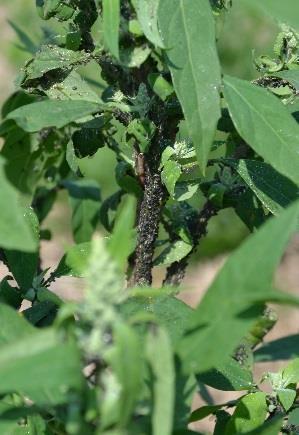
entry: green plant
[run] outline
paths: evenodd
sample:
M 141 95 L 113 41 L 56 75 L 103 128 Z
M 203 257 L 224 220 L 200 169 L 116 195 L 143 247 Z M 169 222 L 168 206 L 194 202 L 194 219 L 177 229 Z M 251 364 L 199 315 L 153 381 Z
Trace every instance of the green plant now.
M 263 345 L 263 339 L 276 323 L 276 316 L 266 303 L 299 305 L 299 299 L 274 288 L 273 275 L 290 238 L 298 228 L 299 140 L 296 105 L 299 87 L 298 4 L 289 0 L 286 10 L 280 8 L 280 1 L 266 1 L 270 13 L 284 23 L 275 48 L 275 60 L 265 56 L 255 60 L 261 76 L 252 83 L 222 74 L 216 48 L 215 21 L 232 6 L 232 1 L 184 0 L 36 0 L 41 19 L 58 21 L 55 30 L 44 29 L 44 38 L 39 47 L 17 27 L 24 46 L 32 55 L 17 79 L 17 90 L 3 105 L 0 133 L 4 140 L 0 157 L 1 201 L 0 230 L 0 258 L 9 271 L 0 284 L 0 432 L 4 434 L 150 434 L 159 435 L 195 433 L 187 425 L 214 414 L 216 421 L 213 434 L 258 434 L 299 433 L 298 403 L 296 386 L 299 381 L 298 335 Z M 209 220 L 227 207 L 232 208 L 253 234 L 231 255 L 197 308 L 193 310 L 176 298 L 188 264 L 206 233 Z M 68 194 L 72 211 L 71 225 L 74 242 L 54 270 L 43 270 L 40 255 L 40 240 L 52 237 L 43 224 L 62 189 Z M 109 198 L 101 198 L 100 185 L 82 176 L 80 162 L 83 157 L 92 156 L 102 147 L 110 148 L 116 155 L 115 179 L 119 189 Z M 86 291 L 80 303 L 63 302 L 51 289 L 52 283 L 64 276 L 85 278 Z M 221 404 L 210 404 L 190 412 L 194 393 L 205 385 L 219 390 L 244 392 L 240 399 Z M 266 374 L 259 384 L 252 378 L 255 361 L 289 360 L 279 372 Z M 161 289 L 152 287 L 153 267 L 167 268 Z M 85 67 L 92 64 L 94 69 L 94 80 L 84 78 Z M 265 381 L 270 383 L 273 392 L 265 393 L 262 388 Z M 23 300 L 30 304 L 19 313 Z M 101 236 L 93 237 L 99 224 Z

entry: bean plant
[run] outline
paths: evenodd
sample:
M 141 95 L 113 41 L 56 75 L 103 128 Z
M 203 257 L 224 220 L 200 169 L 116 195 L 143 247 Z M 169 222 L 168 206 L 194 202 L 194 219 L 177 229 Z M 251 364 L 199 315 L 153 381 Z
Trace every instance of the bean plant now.
M 231 0 L 36 0 L 43 35 L 38 44 L 28 34 L 13 24 L 29 57 L 16 80 L 15 91 L 2 106 L 0 173 L 0 258 L 7 273 L 0 283 L 0 434 L 192 435 L 201 420 L 210 416 L 211 433 L 218 435 L 299 433 L 299 401 L 297 391 L 299 379 L 299 339 L 297 334 L 264 343 L 264 338 L 276 323 L 275 304 L 299 305 L 299 297 L 277 290 L 273 277 L 287 244 L 298 229 L 299 139 L 299 8 L 297 0 L 244 0 L 260 14 L 267 12 L 281 24 L 272 55 L 254 58 L 258 78 L 250 82 L 223 73 L 217 50 L 219 24 L 235 5 Z M 227 207 L 243 221 L 251 234 L 229 257 L 197 307 L 193 309 L 177 298 L 186 271 L 209 229 L 209 223 Z M 67 197 L 71 208 L 71 219 L 67 223 L 74 241 L 54 267 L 46 270 L 40 248 L 42 241 L 44 254 L 52 235 L 47 226 L 49 212 Z M 85 176 L 82 163 L 95 155 L 99 174 L 107 163 L 99 148 L 109 149 L 116 159 L 112 170 L 116 187 L 112 195 L 104 195 L 98 182 Z M 63 301 L 53 290 L 65 276 L 78 277 L 85 290 L 79 302 Z M 253 375 L 256 362 L 283 361 L 279 372 L 265 372 L 261 380 Z M 227 392 L 228 402 L 215 403 L 208 393 L 208 387 Z M 200 393 L 207 405 L 196 408 L 193 398 Z

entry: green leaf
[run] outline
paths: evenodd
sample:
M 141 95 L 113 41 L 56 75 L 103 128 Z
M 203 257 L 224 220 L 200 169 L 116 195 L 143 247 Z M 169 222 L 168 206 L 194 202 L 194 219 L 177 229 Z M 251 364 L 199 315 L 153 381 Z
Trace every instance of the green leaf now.
M 173 81 L 174 87 L 183 110 L 190 134 L 195 146 L 200 167 L 204 171 L 215 134 L 217 123 L 220 116 L 220 106 L 219 87 L 221 82 L 220 67 L 215 42 L 215 24 L 209 0 L 201 0 L 199 8 L 198 0 L 163 0 L 159 6 L 158 18 L 163 41 L 167 49 L 166 53 Z
M 218 363 L 231 354 L 254 323 L 256 318 L 263 313 L 263 301 L 272 300 L 273 294 L 272 286 L 273 276 L 282 254 L 292 234 L 296 231 L 298 223 L 298 201 L 296 203 L 281 213 L 279 217 L 270 219 L 253 235 L 248 238 L 229 258 L 190 319 L 189 330 L 180 344 L 178 349 L 186 370 L 194 371 L 198 373 L 216 367 Z M 283 300 L 283 295 L 276 292 L 275 294 Z M 219 301 L 221 301 L 221 310 L 219 310 Z M 290 298 L 286 293 L 285 298 Z
M 258 349 L 254 353 L 254 358 L 256 362 L 262 362 L 282 360 L 288 360 L 299 356 L 299 334 L 295 334 L 284 337 L 265 343 Z
M 45 330 L 35 332 L 22 337 L 17 337 L 14 341 L 2 346 L 0 356 L 0 375 L 1 379 L 0 394 L 4 394 L 12 392 L 21 392 L 26 395 L 37 404 L 41 405 L 48 404 L 56 404 L 67 403 L 69 399 L 67 393 L 69 389 L 81 390 L 82 384 L 82 380 L 80 355 L 78 350 L 74 343 L 61 341 L 53 330 Z M 17 312 L 14 316 L 18 317 Z
M 72 208 L 72 224 L 73 236 L 76 243 L 82 243 L 90 241 L 99 221 L 100 203 L 101 197 L 99 185 L 95 180 L 80 179 L 79 180 L 65 181 L 62 184 L 68 191 L 70 199 L 70 203 Z
M 161 178 L 163 183 L 166 187 L 169 193 L 172 197 L 174 196 L 175 188 L 176 184 L 180 177 L 182 173 L 181 166 L 180 164 L 173 160 L 168 160 L 165 164 L 164 166 L 161 174 Z
M 154 266 L 162 266 L 169 265 L 175 262 L 179 261 L 188 255 L 192 250 L 192 245 L 182 240 L 178 240 L 178 241 L 172 243 L 166 248 L 162 252 L 155 260 L 154 262 Z
M 91 252 L 91 242 L 84 243 L 78 244 L 69 248 L 66 253 L 62 258 L 57 268 L 53 273 L 55 277 L 67 276 L 82 277 L 86 276 L 88 264 Z
M 114 342 L 115 346 L 108 353 L 108 361 L 111 365 L 113 370 L 116 375 L 121 386 L 120 407 L 120 413 L 118 423 L 122 426 L 127 425 L 134 410 L 137 401 L 140 395 L 140 391 L 143 386 L 144 371 L 143 354 L 143 350 L 140 338 L 134 330 L 124 323 L 116 325 L 114 329 Z
M 117 59 L 119 59 L 119 37 L 120 15 L 120 0 L 103 0 L 103 28 L 105 45 L 112 55 Z
M 20 107 L 7 115 L 7 119 L 12 119 L 23 129 L 28 132 L 36 132 L 46 128 L 54 127 L 61 128 L 69 124 L 101 110 L 100 105 L 89 101 L 49 100 L 35 103 Z
M 5 257 L 10 271 L 13 275 L 17 283 L 21 290 L 25 291 L 29 289 L 32 285 L 33 279 L 37 271 L 38 263 L 38 252 L 29 253 L 20 251 L 12 250 L 4 250 Z M 36 244 L 40 243 L 39 242 L 39 223 L 36 215 L 32 209 L 28 208 L 25 213 L 24 216 L 30 228 Z
M 101 99 L 97 94 L 77 72 L 72 71 L 64 80 L 54 84 L 53 86 L 45 90 L 46 95 L 51 99 L 66 100 L 81 100 L 88 101 L 96 103 L 101 103 Z
M 0 303 L 6 304 L 16 309 L 19 309 L 22 303 L 23 299 L 21 293 L 18 288 L 13 287 L 9 284 L 9 280 L 6 276 L 0 283 Z
M 291 407 L 293 404 L 297 394 L 295 389 L 283 388 L 277 390 L 277 395 L 280 402 L 286 411 L 288 411 Z
M 284 385 L 287 386 L 290 384 L 297 383 L 299 382 L 299 358 L 296 358 L 287 365 L 287 367 L 282 370 L 282 374 Z
M 242 160 L 226 159 L 225 162 L 235 169 L 245 182 L 269 211 L 275 215 L 277 215 L 299 197 L 299 188 L 294 183 L 284 176 L 279 173 L 268 164 L 257 160 Z
M 2 346 L 10 343 L 14 343 L 15 340 L 20 340 L 25 337 L 35 332 L 35 328 L 28 322 L 23 318 L 22 314 L 18 313 L 13 309 L 4 304 L 0 303 L 0 316 L 1 320 L 0 339 L 0 347 L 2 350 Z
M 143 32 L 147 39 L 151 42 L 157 47 L 164 48 L 164 45 L 159 32 L 158 25 L 158 9 L 160 0 L 137 0 L 137 5 L 136 9 L 137 13 L 137 17 L 140 24 Z
M 284 70 L 286 71 L 281 71 L 277 73 L 275 73 L 275 77 L 279 77 L 287 81 L 298 91 L 299 91 L 299 71 L 297 70 Z
M 290 412 L 289 415 L 288 423 L 291 424 L 295 425 L 299 425 L 299 408 L 296 408 Z
M 225 435 L 237 435 L 249 432 L 257 428 L 264 423 L 268 411 L 266 401 L 266 394 L 262 392 L 255 393 L 249 394 L 239 400 L 235 411 L 232 417 L 228 423 L 226 427 Z
M 25 77 L 22 84 L 26 84 L 30 80 L 38 79 L 47 73 L 56 70 L 61 69 L 65 71 L 70 70 L 75 67 L 86 62 L 87 58 L 86 53 L 79 51 L 68 50 L 57 46 L 47 45 L 49 46 L 43 46 L 39 52 L 35 56 L 25 67 Z
M 121 210 L 116 218 L 112 234 L 108 241 L 107 247 L 109 251 L 111 256 L 118 264 L 121 270 L 125 268 L 129 256 L 134 250 L 136 243 L 136 233 L 134 229 L 136 217 L 136 199 L 130 195 L 122 206 Z
M 148 81 L 153 91 L 160 97 L 162 101 L 164 101 L 174 92 L 174 88 L 173 87 L 168 81 L 164 79 L 162 75 L 155 73 L 150 73 L 148 77 Z
M 154 398 L 153 402 L 152 421 L 152 435 L 171 435 L 173 422 L 175 393 L 175 378 L 174 363 L 171 342 L 168 333 L 162 328 L 158 327 L 150 332 L 147 337 L 146 346 L 147 357 L 151 368 L 153 379 L 153 394 Z
M 276 435 L 280 433 L 280 430 L 283 424 L 283 419 L 279 416 L 277 417 L 265 422 L 263 425 L 256 429 L 247 433 L 247 435 Z
M 287 24 L 295 29 L 299 32 L 299 5 L 297 0 L 285 0 L 282 2 L 279 0 L 262 0 L 264 1 L 256 0 L 242 0 L 251 6 L 255 6 L 263 10 L 267 14 L 274 18 L 274 19 L 280 23 Z
M 238 79 L 226 76 L 224 82 L 224 95 L 232 118 L 236 128 L 241 136 L 250 146 L 279 172 L 291 179 L 294 183 L 299 184 L 299 157 L 297 144 L 299 140 L 299 127 L 286 108 L 276 97 L 266 90 L 243 80 Z
M 138 296 L 132 297 L 122 304 L 121 309 L 122 314 L 128 319 L 133 316 L 138 316 L 141 314 L 153 314 L 159 324 L 166 328 L 169 334 L 171 339 L 174 344 L 178 342 L 182 336 L 186 328 L 189 319 L 193 311 L 191 308 L 181 301 L 171 296 L 163 295 L 154 296 L 151 294 L 146 296 L 146 290 L 142 288 L 142 292 L 138 293 Z M 152 294 L 152 289 L 149 290 Z
M 26 217 L 26 209 L 22 207 L 19 201 L 19 195 L 17 191 L 8 181 L 5 174 L 5 166 L 3 158 L 0 156 L 0 177 L 1 191 L 0 204 L 1 208 L 0 223 L 0 246 L 7 249 L 20 250 L 24 252 L 33 252 L 37 249 L 36 236 L 34 235 Z
M 248 390 L 254 386 L 253 378 L 252 374 L 250 370 L 244 367 L 238 362 L 231 358 L 228 361 L 218 364 L 216 368 L 209 371 L 201 373 L 196 376 L 197 380 L 207 385 L 219 390 L 226 391 L 237 391 Z

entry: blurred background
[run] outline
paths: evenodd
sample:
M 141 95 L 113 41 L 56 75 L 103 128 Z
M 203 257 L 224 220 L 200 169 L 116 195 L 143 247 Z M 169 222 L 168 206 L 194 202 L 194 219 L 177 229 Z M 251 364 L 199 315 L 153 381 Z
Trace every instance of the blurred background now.
M 225 72 L 246 79 L 253 79 L 257 75 L 254 67 L 253 58 L 261 54 L 272 54 L 272 49 L 278 30 L 277 25 L 253 9 L 244 5 L 241 0 L 235 0 L 231 11 L 218 20 L 217 32 L 220 57 Z M 228 252 L 235 248 L 248 233 L 244 225 L 231 210 L 225 210 L 210 222 L 208 235 L 201 245 L 199 252 L 188 272 L 184 285 L 187 290 L 181 297 L 191 305 L 195 305 L 209 285 L 226 258 Z M 41 27 L 46 25 L 35 13 L 35 0 L 0 0 L 0 106 L 14 88 L 14 80 L 18 71 L 28 58 L 28 54 L 22 51 L 18 46 L 18 38 L 10 22 L 28 34 L 32 40 L 38 41 L 41 34 Z M 53 240 L 42 244 L 43 267 L 53 267 L 59 260 L 65 248 L 73 242 L 68 227 L 70 213 L 67 198 L 62 194 L 59 202 L 47 220 L 46 225 L 54 234 Z M 109 151 L 101 149 L 93 158 L 82 159 L 81 170 L 87 177 L 95 179 L 100 183 L 103 199 L 116 190 L 114 179 L 114 157 Z M 295 292 L 299 292 L 299 273 L 298 262 L 299 242 L 295 240 L 290 247 L 283 260 L 277 276 L 277 284 L 280 288 Z M 298 333 L 298 312 L 285 308 L 281 308 L 279 326 L 269 335 L 268 340 L 291 333 Z M 69 278 L 65 281 L 59 281 L 54 289 L 64 297 L 75 299 L 80 296 L 81 287 L 75 279 Z M 227 399 L 224 394 L 210 391 L 217 402 Z M 209 428 L 209 422 L 204 422 L 197 428 L 203 430 Z M 260 366 L 258 376 L 266 368 Z

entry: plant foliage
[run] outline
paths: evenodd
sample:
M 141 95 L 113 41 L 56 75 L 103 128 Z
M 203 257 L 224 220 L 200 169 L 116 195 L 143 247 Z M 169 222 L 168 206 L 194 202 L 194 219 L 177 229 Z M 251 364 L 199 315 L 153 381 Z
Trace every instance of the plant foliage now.
M 54 31 L 47 30 L 38 47 L 14 24 L 29 58 L 18 77 L 15 91 L 3 105 L 0 134 L 3 139 L 0 160 L 0 258 L 8 272 L 0 283 L 0 434 L 49 434 L 164 435 L 193 433 L 189 425 L 214 415 L 214 435 L 299 433 L 298 393 L 299 373 L 298 335 L 263 344 L 263 339 L 278 319 L 266 303 L 299 305 L 299 299 L 274 288 L 274 273 L 291 238 L 299 227 L 299 133 L 297 103 L 299 88 L 299 13 L 297 0 L 263 2 L 262 9 L 283 24 L 272 56 L 262 56 L 255 61 L 260 77 L 252 82 L 222 74 L 217 49 L 215 24 L 234 5 L 228 0 L 36 0 L 37 11 L 42 21 L 58 23 Z M 208 222 L 225 208 L 232 208 L 252 233 L 229 258 L 198 306 L 193 310 L 176 297 L 190 260 L 208 231 Z M 68 197 L 71 212 L 70 227 L 74 242 L 52 270 L 44 269 L 39 246 L 51 237 L 44 221 L 59 199 L 61 191 Z M 83 177 L 82 158 L 94 156 L 103 146 L 110 149 L 116 156 L 115 174 L 116 192 L 105 198 L 97 181 Z M 84 297 L 79 303 L 62 301 L 53 291 L 52 284 L 65 276 L 84 278 Z M 238 400 L 191 409 L 193 396 L 208 385 L 219 390 L 241 392 Z M 286 360 L 281 371 L 265 373 L 261 380 L 253 378 L 254 362 L 279 360 Z M 166 272 L 161 288 L 152 287 L 154 267 Z M 93 80 L 87 78 L 84 70 L 93 64 Z M 261 14 L 261 2 L 249 1 Z M 271 385 L 265 393 L 264 383 Z

